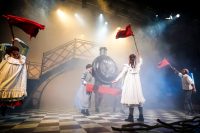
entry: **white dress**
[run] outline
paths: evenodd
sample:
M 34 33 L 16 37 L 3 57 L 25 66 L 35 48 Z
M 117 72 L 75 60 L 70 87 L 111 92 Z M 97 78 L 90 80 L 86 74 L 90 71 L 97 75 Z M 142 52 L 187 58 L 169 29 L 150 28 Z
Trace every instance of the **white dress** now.
M 141 85 L 139 73 L 142 62 L 142 58 L 140 58 L 138 63 L 137 64 L 135 68 L 133 68 L 128 64 L 124 64 L 123 70 L 122 71 L 118 76 L 116 79 L 116 81 L 117 81 L 124 76 L 124 81 L 122 86 L 122 90 L 121 103 L 130 106 L 135 106 L 133 105 L 139 106 L 137 105 L 142 105 L 145 101 L 142 90 L 142 86 Z
M 26 89 L 27 83 L 27 72 L 26 65 L 25 60 L 26 62 L 26 58 L 24 55 L 20 55 L 20 60 L 14 58 L 8 55 L 5 55 L 5 60 L 3 60 L 0 64 L 0 99 L 17 99 L 27 95 Z

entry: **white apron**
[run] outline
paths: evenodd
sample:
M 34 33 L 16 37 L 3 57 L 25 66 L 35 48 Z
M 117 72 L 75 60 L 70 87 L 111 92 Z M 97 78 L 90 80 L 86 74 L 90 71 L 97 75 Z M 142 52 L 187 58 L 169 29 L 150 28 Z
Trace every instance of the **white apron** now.
M 27 95 L 26 89 L 27 85 L 27 72 L 26 65 L 25 60 L 26 62 L 26 57 L 22 55 L 20 55 L 20 59 L 15 59 L 12 57 L 8 55 L 5 55 L 5 60 L 3 60 L 0 64 L 0 99 L 17 99 Z

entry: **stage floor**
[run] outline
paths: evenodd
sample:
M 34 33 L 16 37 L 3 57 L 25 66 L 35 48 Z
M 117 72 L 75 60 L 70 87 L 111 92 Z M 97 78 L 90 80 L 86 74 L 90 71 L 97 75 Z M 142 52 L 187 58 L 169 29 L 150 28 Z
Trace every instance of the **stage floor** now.
M 28 133 L 35 132 L 46 133 L 44 132 L 53 133 L 97 133 L 102 132 L 100 133 L 118 132 L 112 130 L 111 126 L 117 127 L 121 127 L 121 125 L 125 124 L 129 124 L 129 122 L 125 122 L 124 119 L 127 118 L 127 114 L 123 114 L 119 112 L 109 112 L 93 113 L 92 111 L 90 116 L 85 116 L 77 112 L 67 112 L 59 110 L 60 111 L 40 110 L 29 110 L 19 113 L 10 113 L 5 116 L 0 116 L 0 132 L 9 132 Z M 175 110 L 163 110 L 159 109 L 151 110 L 153 109 L 144 110 L 144 117 L 145 119 L 144 123 L 150 125 L 154 125 L 158 123 L 156 120 L 159 119 L 165 122 L 174 122 L 192 118 L 195 116 L 186 116 L 183 112 Z M 166 130 L 154 129 L 150 132 L 163 132 Z M 139 114 L 136 107 L 135 116 L 135 122 Z M 170 130 L 165 131 L 167 132 Z

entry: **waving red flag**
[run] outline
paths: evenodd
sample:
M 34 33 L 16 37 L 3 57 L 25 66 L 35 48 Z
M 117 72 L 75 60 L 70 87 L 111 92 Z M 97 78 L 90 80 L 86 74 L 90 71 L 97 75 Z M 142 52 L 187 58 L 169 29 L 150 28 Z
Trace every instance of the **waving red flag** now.
M 165 57 L 158 65 L 158 68 L 161 68 L 171 64 L 169 62 Z
M 11 26 L 13 25 L 21 29 L 26 33 L 30 35 L 30 39 L 32 37 L 36 37 L 37 33 L 38 35 L 39 29 L 41 30 L 44 30 L 45 28 L 45 26 L 33 21 L 26 18 L 18 17 L 19 16 L 7 15 L 3 15 L 3 17 L 5 17 L 8 21 L 8 22 Z
M 125 29 L 121 29 L 117 32 L 116 37 L 117 38 L 115 39 L 128 37 L 134 35 L 132 29 L 131 30 L 131 25 L 129 25 L 131 24 L 127 25 Z

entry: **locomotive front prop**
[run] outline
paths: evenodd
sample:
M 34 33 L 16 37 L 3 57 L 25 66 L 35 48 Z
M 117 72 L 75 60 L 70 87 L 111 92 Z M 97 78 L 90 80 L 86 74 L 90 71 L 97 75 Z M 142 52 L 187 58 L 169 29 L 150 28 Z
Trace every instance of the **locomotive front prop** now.
M 92 62 L 93 70 L 93 75 L 96 81 L 97 80 L 101 84 L 110 85 L 112 80 L 114 80 L 116 77 L 118 71 L 116 63 L 113 60 L 113 59 L 108 56 L 107 55 L 107 48 L 105 47 L 101 47 L 100 50 L 100 55 L 94 59 L 93 64 Z

